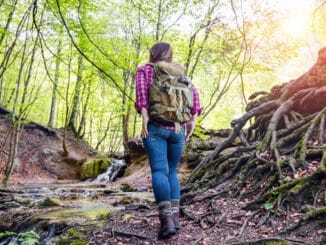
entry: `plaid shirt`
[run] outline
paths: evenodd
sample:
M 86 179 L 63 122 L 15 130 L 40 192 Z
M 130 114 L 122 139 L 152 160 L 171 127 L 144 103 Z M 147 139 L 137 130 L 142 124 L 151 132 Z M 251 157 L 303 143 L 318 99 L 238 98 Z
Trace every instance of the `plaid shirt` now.
M 137 69 L 136 80 L 136 99 L 135 106 L 138 113 L 140 113 L 141 109 L 141 108 L 146 107 L 145 108 L 149 109 L 149 89 L 151 82 L 152 84 L 153 76 L 153 67 L 150 65 L 145 65 L 143 66 L 142 66 Z M 199 99 L 199 95 L 197 90 L 191 82 L 191 85 L 194 91 L 194 96 L 193 107 L 191 113 L 191 114 L 195 114 L 198 113 L 198 115 L 202 112 L 202 108 L 201 108 Z M 174 127 L 166 126 L 164 126 L 164 128 L 169 129 L 174 129 Z M 184 128 L 184 125 L 180 125 L 183 126 Z

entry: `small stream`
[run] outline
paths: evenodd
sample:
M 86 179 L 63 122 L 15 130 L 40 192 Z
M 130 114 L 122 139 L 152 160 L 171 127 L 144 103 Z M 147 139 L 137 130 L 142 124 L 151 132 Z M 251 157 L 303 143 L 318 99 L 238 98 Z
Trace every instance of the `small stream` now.
M 114 159 L 105 172 L 99 175 L 93 180 L 90 182 L 97 183 L 107 183 L 115 180 L 127 166 L 125 160 L 121 159 Z
M 101 225 L 100 220 L 107 218 L 110 214 L 124 210 L 125 207 L 122 201 L 124 198 L 135 199 L 146 202 L 153 202 L 154 198 L 152 192 L 123 192 L 119 189 L 107 189 L 106 184 L 116 177 L 118 166 L 107 168 L 107 171 L 93 180 L 76 183 L 50 184 L 38 184 L 21 186 L 17 186 L 9 188 L 0 188 L 0 237 L 0 245 L 8 244 L 11 242 L 14 244 L 29 244 L 18 241 L 22 234 L 35 234 L 30 232 L 35 232 L 39 237 L 40 244 L 56 244 L 57 237 L 72 227 L 84 226 L 91 223 L 89 229 L 95 229 L 97 225 Z M 17 235 L 5 236 L 1 235 L 9 231 Z M 124 167 L 123 162 L 117 161 L 117 165 Z M 27 240 L 26 236 L 23 240 Z

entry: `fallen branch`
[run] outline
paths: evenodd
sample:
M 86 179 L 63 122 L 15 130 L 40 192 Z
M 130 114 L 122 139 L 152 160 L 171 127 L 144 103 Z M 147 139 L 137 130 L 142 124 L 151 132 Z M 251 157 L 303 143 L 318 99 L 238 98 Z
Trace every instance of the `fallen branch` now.
M 148 240 L 152 240 L 155 238 L 151 237 L 150 237 L 139 234 L 132 233 L 123 231 L 115 230 L 115 229 L 113 226 L 111 231 L 113 238 L 116 236 L 121 236 L 132 237 L 136 237 L 140 239 Z

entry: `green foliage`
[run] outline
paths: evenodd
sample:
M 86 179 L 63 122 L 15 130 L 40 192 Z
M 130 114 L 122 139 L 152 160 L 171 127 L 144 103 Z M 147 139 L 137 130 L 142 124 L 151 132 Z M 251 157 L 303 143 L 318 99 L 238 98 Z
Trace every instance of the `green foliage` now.
M 26 244 L 33 245 L 38 243 L 40 238 L 40 237 L 36 232 L 32 231 L 23 232 L 16 234 L 18 233 L 7 231 L 3 232 L 0 232 L 0 238 L 10 237 L 17 236 L 17 240 L 21 243 L 18 244 Z M 16 243 L 10 242 L 9 245 L 14 245 L 18 243 Z
M 193 136 L 197 137 L 201 139 L 207 139 L 209 136 L 204 133 L 205 129 L 202 125 L 203 118 L 200 115 L 197 119 L 196 126 L 193 132 Z
M 271 203 L 265 203 L 264 206 L 265 210 L 269 212 L 273 210 L 274 205 Z
M 13 236 L 17 234 L 14 232 L 6 231 L 4 232 L 0 232 L 0 238 L 8 237 L 9 236 Z
M 169 41 L 174 49 L 174 59 L 186 66 L 187 70 L 200 94 L 201 104 L 206 108 L 200 125 L 207 128 L 226 128 L 230 126 L 230 121 L 243 113 L 245 105 L 242 90 L 247 98 L 255 90 L 269 90 L 274 84 L 285 82 L 275 77 L 275 70 L 299 52 L 302 46 L 298 41 L 290 43 L 278 33 L 281 14 L 268 5 L 262 5 L 254 12 L 256 1 L 245 1 L 243 23 L 235 23 L 228 15 L 232 10 L 222 2 L 213 9 L 209 0 L 197 1 L 169 0 L 164 2 L 160 9 L 155 1 L 109 1 L 101 0 L 95 1 L 75 0 L 71 1 L 39 0 L 35 14 L 28 12 L 31 1 L 17 1 L 17 6 L 6 4 L 1 5 L 0 47 L 2 51 L 0 55 L 0 104 L 11 110 L 15 107 L 29 120 L 47 125 L 51 108 L 55 111 L 54 127 L 61 128 L 66 125 L 66 116 L 71 113 L 78 72 L 78 58 L 81 54 L 84 58 L 82 84 L 77 105 L 78 117 L 76 126 L 82 125 L 84 139 L 101 151 L 117 152 L 121 148 L 123 134 L 132 132 L 131 137 L 141 130 L 140 118 L 135 115 L 134 105 L 135 75 L 137 66 L 148 61 L 148 49 L 157 40 Z M 321 24 L 325 18 L 324 8 L 319 8 L 313 21 L 322 41 L 326 29 Z M 31 54 L 35 47 L 35 60 L 29 55 L 22 61 L 24 46 L 27 54 Z M 194 134 L 202 138 L 201 128 L 197 127 Z M 130 122 L 122 127 L 122 117 Z M 51 107 L 51 102 L 55 98 L 55 109 Z M 20 78 L 22 82 L 20 86 L 16 85 Z M 233 27 L 242 24 L 239 30 Z M 37 38 L 42 37 L 42 46 Z M 14 101 L 15 93 L 19 99 Z M 21 22 L 21 31 L 17 28 Z M 245 86 L 239 86 L 241 80 Z M 123 127 L 129 127 L 123 132 Z M 34 23 L 40 24 L 35 28 Z
M 36 232 L 32 231 L 28 231 L 28 232 L 19 233 L 18 236 L 18 241 L 22 242 L 26 242 L 27 244 L 32 245 L 37 244 L 40 238 L 40 237 Z
M 264 205 L 264 209 L 268 212 L 269 212 L 275 216 L 278 217 L 280 217 L 282 214 L 283 213 L 282 210 L 278 209 L 276 209 L 275 211 L 274 206 L 272 203 L 268 202 L 267 201 Z

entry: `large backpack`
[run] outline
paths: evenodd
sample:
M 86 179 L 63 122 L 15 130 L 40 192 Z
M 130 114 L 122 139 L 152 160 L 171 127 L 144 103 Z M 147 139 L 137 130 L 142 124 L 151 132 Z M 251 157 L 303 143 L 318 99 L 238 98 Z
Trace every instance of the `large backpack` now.
M 162 61 L 157 63 L 151 63 L 154 69 L 153 80 L 149 90 L 149 113 L 150 117 L 157 121 L 174 125 L 178 128 L 180 127 L 180 123 L 185 123 L 191 119 L 191 110 L 193 106 L 193 88 L 189 80 L 184 73 L 184 67 L 178 63 L 166 62 Z

